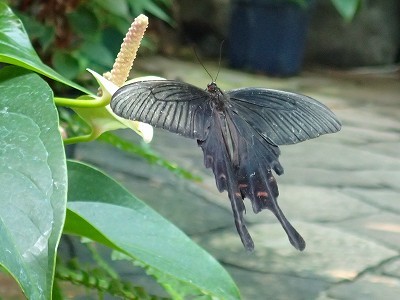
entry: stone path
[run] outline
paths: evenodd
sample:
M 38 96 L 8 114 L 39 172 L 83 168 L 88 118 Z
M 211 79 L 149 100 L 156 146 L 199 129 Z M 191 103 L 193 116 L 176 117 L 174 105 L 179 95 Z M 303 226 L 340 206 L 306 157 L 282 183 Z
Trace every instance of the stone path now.
M 312 96 L 330 107 L 343 122 L 342 132 L 295 145 L 281 147 L 282 153 L 280 160 L 285 169 L 285 174 L 277 178 L 280 190 L 279 204 L 288 218 L 305 239 L 308 244 L 304 252 L 298 252 L 290 245 L 284 232 L 273 215 L 266 210 L 254 216 L 247 201 L 248 211 L 246 219 L 256 247 L 254 254 L 246 253 L 234 228 L 229 202 L 226 194 L 217 192 L 211 171 L 204 168 L 201 149 L 196 146 L 197 142 L 157 129 L 152 147 L 166 157 L 203 178 L 203 182 L 197 183 L 178 178 L 160 167 L 148 165 L 141 160 L 99 143 L 80 145 L 77 150 L 78 157 L 101 167 L 121 181 L 136 195 L 178 226 L 225 265 L 239 286 L 244 299 L 302 299 L 335 300 L 397 299 L 400 294 L 400 85 L 396 77 L 329 73 L 317 71 L 289 79 L 274 79 L 222 69 L 218 79 L 219 86 L 224 89 L 245 86 L 259 86 L 292 90 Z M 155 75 L 161 75 L 170 79 L 179 78 L 204 88 L 209 80 L 200 65 L 156 58 L 141 63 L 140 67 Z M 138 141 L 132 132 L 124 131 L 122 135 Z M 216 67 L 210 66 L 209 72 L 216 75 Z

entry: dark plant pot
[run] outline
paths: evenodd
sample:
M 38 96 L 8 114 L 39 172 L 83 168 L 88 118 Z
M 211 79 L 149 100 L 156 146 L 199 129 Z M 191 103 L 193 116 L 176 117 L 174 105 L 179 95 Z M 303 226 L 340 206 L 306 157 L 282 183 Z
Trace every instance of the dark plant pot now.
M 288 76 L 295 75 L 301 70 L 307 30 L 310 17 L 310 7 L 304 8 L 288 1 L 249 0 L 247 1 L 233 1 L 232 6 L 229 40 L 229 62 L 232 67 L 257 71 L 264 72 L 270 75 L 279 76 Z

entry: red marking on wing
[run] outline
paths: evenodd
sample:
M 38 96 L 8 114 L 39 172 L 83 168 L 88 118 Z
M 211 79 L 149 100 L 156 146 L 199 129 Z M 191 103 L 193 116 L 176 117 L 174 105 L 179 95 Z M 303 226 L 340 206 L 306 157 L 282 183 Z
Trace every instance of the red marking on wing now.
M 267 192 L 263 191 L 259 191 L 258 193 L 257 191 L 257 197 L 261 197 L 259 198 L 264 197 L 266 198 L 270 196 L 269 195 Z

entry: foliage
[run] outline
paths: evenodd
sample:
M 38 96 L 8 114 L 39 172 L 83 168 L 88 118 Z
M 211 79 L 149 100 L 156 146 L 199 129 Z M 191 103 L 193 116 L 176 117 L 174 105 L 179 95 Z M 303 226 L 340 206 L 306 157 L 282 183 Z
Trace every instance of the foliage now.
M 74 79 L 85 80 L 85 68 L 95 69 L 100 73 L 111 68 L 115 57 L 119 50 L 118 46 L 134 17 L 142 13 L 147 13 L 168 23 L 174 24 L 168 12 L 172 4 L 171 0 L 105 0 L 83 1 L 76 0 L 56 1 L 30 1 L 14 0 L 10 2 L 16 9 L 28 32 L 35 47 L 42 58 L 58 72 L 68 79 Z M 146 40 L 148 48 L 155 48 L 150 40 Z
M 66 280 L 115 295 L 143 295 L 143 299 L 155 298 L 139 287 L 135 287 L 123 281 L 92 252 L 98 264 L 96 269 L 86 269 L 75 261 L 65 262 L 56 259 L 61 234 L 82 237 L 113 249 L 115 258 L 122 259 L 142 268 L 159 282 L 173 299 L 201 297 L 205 299 L 240 299 L 237 287 L 227 273 L 216 260 L 190 240 L 186 235 L 104 173 L 86 164 L 66 159 L 60 129 L 59 107 L 69 103 L 73 109 L 79 108 L 90 132 L 96 132 L 95 139 L 103 132 L 102 140 L 116 145 L 122 149 L 142 155 L 147 159 L 171 169 L 177 170 L 174 165 L 162 159 L 146 148 L 132 145 L 107 132 L 112 129 L 135 126 L 119 120 L 107 110 L 106 96 L 99 98 L 85 88 L 67 79 L 43 63 L 32 47 L 22 24 L 5 3 L 0 1 L 0 63 L 12 65 L 0 68 L 0 239 L 2 247 L 0 254 L 0 265 L 17 281 L 28 299 L 59 299 L 63 297 L 59 284 L 53 280 Z M 83 93 L 82 97 L 74 98 L 54 97 L 53 91 L 39 74 L 74 89 L 76 93 Z M 100 118 L 106 124 L 99 130 L 94 128 Z M 63 122 L 75 122 L 73 118 L 68 120 L 64 113 Z M 79 132 L 84 127 L 77 126 Z M 183 176 L 190 176 L 183 172 Z
M 97 265 L 95 266 L 91 266 L 86 262 L 79 261 L 76 257 L 65 263 L 59 259 L 57 262 L 57 267 L 55 276 L 58 281 L 66 281 L 74 284 L 83 286 L 92 290 L 96 290 L 101 295 L 108 293 L 108 294 L 125 299 L 140 299 L 147 300 L 168 299 L 149 294 L 145 289 L 133 285 L 129 282 L 122 279 L 116 271 L 110 266 L 104 260 L 98 252 L 94 243 L 90 242 L 91 243 L 85 243 L 96 261 Z M 61 294 L 62 292 L 60 288 L 56 285 L 59 294 L 58 298 L 62 297 Z M 53 299 L 55 293 L 53 287 Z
M 340 15 L 345 21 L 351 21 L 360 7 L 362 3 L 362 0 L 330 0 L 332 4 Z M 282 2 L 286 1 L 290 1 L 297 4 L 302 7 L 306 7 L 316 1 L 314 0 L 276 0 Z
M 360 7 L 362 3 L 362 0 L 331 0 L 332 3 L 335 7 L 338 12 L 342 17 L 344 19 L 347 21 L 351 21 Z

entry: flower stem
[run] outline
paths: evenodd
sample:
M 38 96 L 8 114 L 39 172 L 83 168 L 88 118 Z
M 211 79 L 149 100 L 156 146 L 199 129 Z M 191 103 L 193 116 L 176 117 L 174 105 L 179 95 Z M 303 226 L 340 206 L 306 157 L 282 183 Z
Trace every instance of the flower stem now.
M 109 104 L 109 99 L 104 99 L 100 98 L 92 100 L 74 99 L 58 97 L 54 97 L 54 101 L 56 105 L 73 108 L 94 108 L 103 107 Z
M 64 145 L 76 144 L 74 143 L 88 142 L 92 141 L 96 139 L 96 136 L 93 132 L 87 135 L 76 136 L 69 138 L 63 139 Z

